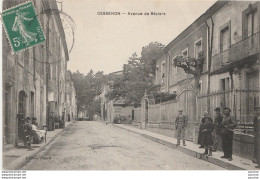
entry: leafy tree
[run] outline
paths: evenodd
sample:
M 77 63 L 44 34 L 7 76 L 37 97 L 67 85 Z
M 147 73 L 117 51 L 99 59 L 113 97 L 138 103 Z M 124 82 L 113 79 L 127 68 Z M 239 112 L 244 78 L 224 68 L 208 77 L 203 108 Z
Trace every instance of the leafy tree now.
M 135 53 L 129 58 L 128 63 L 123 66 L 123 71 L 122 75 L 111 77 L 112 82 L 109 85 L 111 91 L 107 93 L 107 97 L 111 100 L 111 99 L 115 99 L 123 98 L 127 104 L 132 104 L 136 105 L 140 104 L 142 98 L 146 90 L 148 94 L 153 91 L 155 91 L 158 86 L 154 85 L 155 74 L 156 66 L 156 59 L 160 57 L 163 53 L 163 45 L 157 42 L 153 42 L 148 45 L 142 48 L 141 57 L 140 57 Z
M 89 106 L 88 107 L 88 113 L 90 118 L 92 119 L 94 114 L 98 113 L 96 114 L 101 115 L 101 108 L 100 106 L 101 102 L 100 97 L 99 99 L 93 100 Z
M 180 67 L 181 68 L 188 74 L 192 74 L 194 76 L 195 80 L 194 86 L 196 90 L 197 89 L 199 88 L 199 84 L 200 78 L 202 74 L 203 70 L 203 65 L 206 59 L 203 51 L 198 53 L 198 58 L 191 58 L 189 57 L 185 58 L 182 56 L 178 56 L 174 59 L 174 63 L 176 67 Z
M 101 73 L 100 71 L 95 74 L 94 74 L 93 70 L 91 70 L 85 75 L 83 74 L 78 71 L 77 72 L 72 74 L 73 79 L 75 83 L 75 87 L 78 101 L 77 100 L 78 106 L 82 106 L 83 105 L 88 107 L 89 106 L 90 106 L 95 97 L 96 96 L 101 94 L 101 87 L 105 80 L 105 76 L 102 71 Z

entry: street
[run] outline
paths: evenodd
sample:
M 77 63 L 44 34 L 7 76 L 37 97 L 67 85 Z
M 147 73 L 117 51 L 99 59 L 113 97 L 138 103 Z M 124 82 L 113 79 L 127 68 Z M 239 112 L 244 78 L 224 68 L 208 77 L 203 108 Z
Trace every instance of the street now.
M 53 144 L 46 150 L 40 153 L 29 162 L 22 170 L 223 170 L 223 168 L 196 158 L 192 157 L 181 152 L 155 142 L 140 135 L 119 128 L 110 124 L 107 125 L 104 123 L 92 121 L 77 121 L 63 134 L 55 140 Z

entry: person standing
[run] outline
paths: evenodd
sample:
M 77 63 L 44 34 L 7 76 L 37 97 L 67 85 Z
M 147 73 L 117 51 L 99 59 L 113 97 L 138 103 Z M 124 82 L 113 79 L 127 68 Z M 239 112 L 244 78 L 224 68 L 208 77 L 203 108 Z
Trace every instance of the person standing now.
M 204 124 L 205 124 L 207 118 L 208 119 L 211 121 L 212 121 L 212 120 L 208 114 L 208 113 L 206 110 L 203 114 L 203 117 L 202 117 L 199 129 L 198 144 L 200 144 L 200 147 L 198 148 L 204 148 L 203 141 L 202 142 L 203 136 L 203 132 L 202 132 Z
M 24 137 L 23 135 L 24 139 L 23 139 L 24 141 L 25 148 L 26 147 L 29 149 L 31 149 L 31 132 L 32 128 L 31 119 L 32 118 L 29 117 L 25 118 L 23 126 L 23 131 L 24 135 L 23 133 Z
M 233 137 L 234 134 L 233 129 L 237 126 L 237 122 L 235 118 L 235 117 L 230 115 L 231 111 L 230 108 L 226 108 L 228 107 L 224 108 L 224 112 L 223 121 L 221 125 L 221 131 L 220 131 L 222 138 L 222 147 L 224 154 L 225 155 L 220 157 L 223 158 L 227 158 L 230 162 L 232 159 L 232 155 Z
M 223 120 L 223 116 L 221 115 L 221 111 L 219 107 L 218 106 L 215 110 L 216 115 L 214 119 L 214 143 L 213 150 L 211 151 L 216 151 L 220 140 L 221 139 L 220 132 L 221 124 Z
M 180 145 L 180 138 L 182 138 L 183 142 L 183 146 L 186 146 L 185 141 L 185 129 L 187 126 L 187 120 L 186 116 L 185 116 L 182 114 L 183 110 L 179 110 L 179 114 L 176 119 L 175 124 L 175 125 L 177 132 L 177 146 Z
M 213 141 L 213 137 L 212 132 L 214 131 L 214 127 L 213 122 L 210 117 L 206 117 L 205 120 L 205 122 L 203 126 L 202 127 L 202 134 L 203 132 L 202 139 L 201 138 L 202 142 L 202 143 L 205 149 L 204 155 L 205 154 L 211 156 L 212 156 L 212 147 L 214 142 Z

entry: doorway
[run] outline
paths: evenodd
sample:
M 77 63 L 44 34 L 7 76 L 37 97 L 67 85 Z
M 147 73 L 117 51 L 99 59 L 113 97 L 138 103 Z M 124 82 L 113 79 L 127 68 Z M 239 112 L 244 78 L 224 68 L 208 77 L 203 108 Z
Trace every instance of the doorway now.
M 18 97 L 18 116 L 17 114 L 18 122 L 18 140 L 21 141 L 22 141 L 23 138 L 22 133 L 22 125 L 23 125 L 26 113 L 26 100 L 27 96 L 25 92 L 26 91 L 20 91 Z

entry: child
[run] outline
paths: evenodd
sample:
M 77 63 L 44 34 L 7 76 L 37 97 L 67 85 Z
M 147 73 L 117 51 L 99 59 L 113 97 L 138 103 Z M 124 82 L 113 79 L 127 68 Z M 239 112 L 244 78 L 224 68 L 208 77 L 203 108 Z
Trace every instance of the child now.
M 214 130 L 214 126 L 212 122 L 213 121 L 209 119 L 211 118 L 205 118 L 205 122 L 203 126 L 202 127 L 203 136 L 202 138 L 202 142 L 204 146 L 205 150 L 204 154 L 209 154 L 207 155 L 212 156 L 212 152 L 213 142 L 214 144 L 213 140 L 213 136 L 212 133 Z

